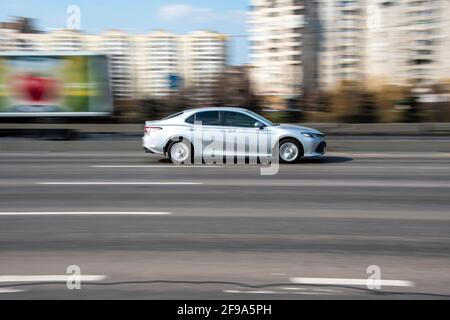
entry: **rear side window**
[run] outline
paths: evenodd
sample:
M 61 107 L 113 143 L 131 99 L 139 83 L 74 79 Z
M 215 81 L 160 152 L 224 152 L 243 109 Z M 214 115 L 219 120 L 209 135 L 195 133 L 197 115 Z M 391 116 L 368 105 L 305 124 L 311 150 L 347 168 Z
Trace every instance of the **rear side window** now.
M 235 112 L 230 112 L 226 111 L 228 112 L 224 112 L 224 124 L 225 126 L 238 127 L 245 127 L 250 128 L 254 127 L 257 120 L 251 117 L 241 113 Z
M 195 115 L 192 115 L 184 121 L 189 124 L 194 124 L 195 120 Z
M 196 114 L 196 118 L 195 121 L 198 122 L 202 122 L 202 125 L 216 126 L 220 126 L 220 119 L 219 112 L 217 111 L 206 111 L 204 112 L 200 112 Z

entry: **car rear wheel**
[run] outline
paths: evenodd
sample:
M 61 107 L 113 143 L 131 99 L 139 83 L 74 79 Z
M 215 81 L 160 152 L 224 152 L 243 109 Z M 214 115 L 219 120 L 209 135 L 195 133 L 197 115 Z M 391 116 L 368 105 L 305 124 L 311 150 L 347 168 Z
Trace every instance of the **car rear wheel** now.
M 280 143 L 279 153 L 280 161 L 282 163 L 288 164 L 297 163 L 303 156 L 303 149 L 301 145 L 298 141 L 292 139 L 288 139 L 283 141 Z
M 190 144 L 184 141 L 177 141 L 171 143 L 168 149 L 169 151 L 169 157 L 172 162 L 173 163 L 177 165 L 190 164 L 192 163 L 192 148 Z

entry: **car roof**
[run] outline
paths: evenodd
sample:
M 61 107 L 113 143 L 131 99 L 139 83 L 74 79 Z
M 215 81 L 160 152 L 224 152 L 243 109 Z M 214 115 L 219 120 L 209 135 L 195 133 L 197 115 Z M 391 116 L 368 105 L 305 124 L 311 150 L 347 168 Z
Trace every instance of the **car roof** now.
M 198 108 L 186 110 L 185 113 L 190 113 L 188 114 L 194 113 L 206 111 L 233 111 L 244 112 L 248 112 L 249 110 L 241 108 L 233 107 L 210 107 L 206 108 Z

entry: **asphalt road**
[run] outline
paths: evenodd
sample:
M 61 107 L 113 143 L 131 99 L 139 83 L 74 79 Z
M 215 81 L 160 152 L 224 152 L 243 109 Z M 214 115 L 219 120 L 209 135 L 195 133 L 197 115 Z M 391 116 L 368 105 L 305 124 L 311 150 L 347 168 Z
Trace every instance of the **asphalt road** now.
M 138 153 L 115 154 L 97 153 L 2 153 L 0 160 L 0 299 L 330 299 L 357 298 L 361 299 L 450 298 L 450 154 L 434 153 L 423 155 L 419 153 L 363 153 L 332 154 L 322 159 L 304 161 L 297 165 L 281 167 L 277 176 L 262 176 L 260 166 L 175 167 L 156 157 Z M 67 290 L 65 280 L 52 280 L 48 276 L 64 276 L 69 265 L 79 265 L 83 276 L 98 275 L 82 282 L 82 290 Z M 382 291 L 369 291 L 365 285 L 354 283 L 348 279 L 368 279 L 367 268 L 374 265 L 380 268 L 382 280 L 401 280 L 382 287 Z

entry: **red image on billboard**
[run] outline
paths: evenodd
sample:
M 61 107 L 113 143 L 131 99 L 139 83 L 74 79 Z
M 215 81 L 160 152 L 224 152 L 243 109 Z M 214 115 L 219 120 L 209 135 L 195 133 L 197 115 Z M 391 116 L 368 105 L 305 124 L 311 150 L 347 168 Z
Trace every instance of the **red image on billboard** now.
M 48 105 L 54 103 L 58 100 L 59 94 L 59 89 L 58 80 L 51 77 L 46 76 L 42 76 L 31 74 L 23 74 L 15 77 L 12 81 L 12 87 L 15 94 L 17 98 L 22 101 L 22 103 L 29 105 Z

